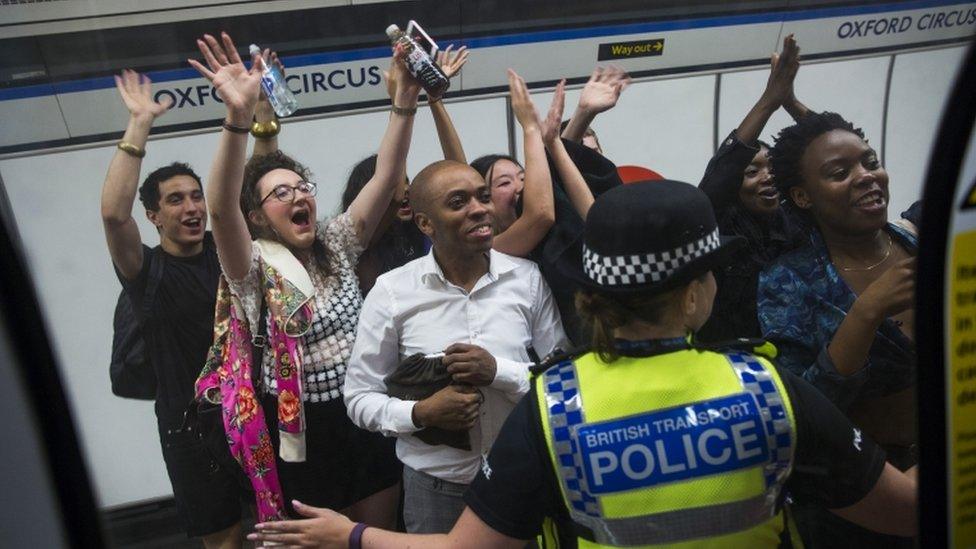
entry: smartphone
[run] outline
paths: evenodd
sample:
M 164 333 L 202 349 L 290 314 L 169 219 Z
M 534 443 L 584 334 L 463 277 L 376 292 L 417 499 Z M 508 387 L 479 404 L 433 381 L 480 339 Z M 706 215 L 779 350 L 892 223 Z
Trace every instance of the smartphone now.
M 406 30 L 406 34 L 411 37 L 414 41 L 424 49 L 432 59 L 436 59 L 436 55 L 439 48 L 432 38 L 428 35 L 416 21 L 410 20 Z

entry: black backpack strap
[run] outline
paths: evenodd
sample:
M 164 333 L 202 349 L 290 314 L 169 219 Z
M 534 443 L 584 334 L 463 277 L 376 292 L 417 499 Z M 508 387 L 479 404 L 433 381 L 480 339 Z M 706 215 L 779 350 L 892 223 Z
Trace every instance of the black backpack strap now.
M 164 252 L 160 248 L 149 255 L 149 268 L 146 288 L 142 304 L 143 304 L 142 311 L 143 318 L 148 318 L 154 306 L 155 295 L 163 275 L 165 264 Z

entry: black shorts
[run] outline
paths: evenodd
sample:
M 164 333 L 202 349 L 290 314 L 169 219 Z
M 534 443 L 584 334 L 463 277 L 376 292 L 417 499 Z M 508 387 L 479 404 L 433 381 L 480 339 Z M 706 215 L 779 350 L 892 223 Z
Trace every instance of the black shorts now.
M 188 537 L 199 537 L 219 532 L 241 522 L 242 502 L 253 502 L 253 496 L 241 481 L 246 479 L 228 451 L 226 459 L 218 459 L 195 430 L 180 431 L 178 427 L 167 428 L 160 424 L 160 440 L 164 459 L 173 490 L 177 510 L 184 523 Z
M 306 402 L 304 406 L 306 425 L 306 461 L 298 463 L 285 463 L 278 456 L 279 436 L 277 428 L 277 400 L 266 395 L 262 400 L 273 445 L 276 451 L 276 462 L 287 511 L 295 517 L 291 504 L 292 499 L 317 507 L 325 507 L 339 511 L 369 496 L 397 484 L 402 477 L 402 466 L 395 454 L 395 439 L 357 428 L 348 417 L 342 399 L 318 403 Z

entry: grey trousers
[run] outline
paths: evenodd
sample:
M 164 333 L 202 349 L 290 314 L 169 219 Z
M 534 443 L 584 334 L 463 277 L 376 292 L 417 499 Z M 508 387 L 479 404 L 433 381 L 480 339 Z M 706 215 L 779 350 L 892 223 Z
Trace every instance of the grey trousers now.
M 404 466 L 403 475 L 404 502 L 403 507 L 404 524 L 408 533 L 419 533 L 428 534 L 449 532 L 463 511 L 465 504 L 462 497 L 468 485 L 445 481 Z

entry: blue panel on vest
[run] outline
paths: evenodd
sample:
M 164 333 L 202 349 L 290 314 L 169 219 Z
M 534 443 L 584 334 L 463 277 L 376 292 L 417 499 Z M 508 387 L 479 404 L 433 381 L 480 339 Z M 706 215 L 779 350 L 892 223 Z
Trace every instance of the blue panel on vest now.
M 749 392 L 607 422 L 579 425 L 573 431 L 581 457 L 590 494 L 599 494 L 621 492 L 655 485 L 742 469 L 767 462 L 769 454 L 763 422 L 754 396 Z

